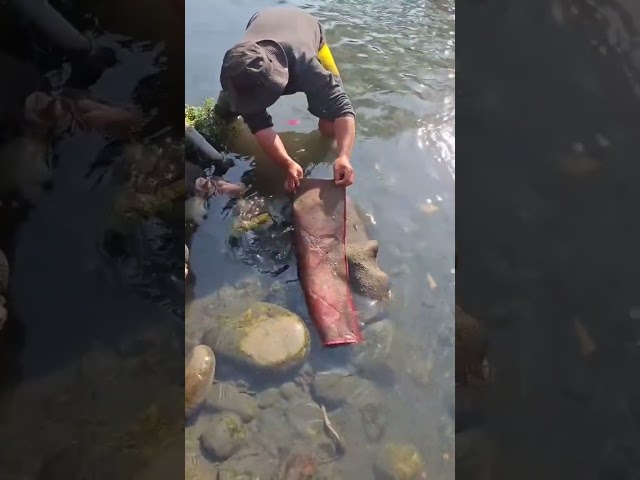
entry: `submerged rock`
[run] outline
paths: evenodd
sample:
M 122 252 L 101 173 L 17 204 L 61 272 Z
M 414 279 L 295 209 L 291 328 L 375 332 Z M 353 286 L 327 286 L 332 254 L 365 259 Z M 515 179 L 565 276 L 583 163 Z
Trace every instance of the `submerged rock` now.
M 188 416 L 196 410 L 202 403 L 205 399 L 212 385 L 215 372 L 216 361 L 214 353 L 211 348 L 205 345 L 199 345 L 193 349 L 190 357 L 185 365 L 185 415 Z
M 369 298 L 383 299 L 389 296 L 389 276 L 381 270 L 377 264 L 378 242 L 373 239 L 363 244 L 348 244 L 346 248 L 346 252 L 349 268 L 349 274 L 350 282 L 356 293 L 363 295 Z
M 401 444 L 391 443 L 380 447 L 376 454 L 374 465 L 374 471 L 376 480 L 421 480 L 427 478 L 423 458 L 415 447 L 409 444 Z
M 354 364 L 361 374 L 374 380 L 391 381 L 394 376 L 394 372 L 392 364 L 392 348 L 394 344 L 394 339 L 395 331 L 393 323 L 389 320 L 382 320 L 367 327 L 363 333 L 366 342 L 354 347 Z
M 246 433 L 241 419 L 235 414 L 229 413 L 214 415 L 205 433 L 202 434 L 200 438 L 201 447 L 208 457 L 215 461 L 223 461 L 229 458 L 234 454 L 245 444 L 246 438 Z
M 299 365 L 304 362 L 310 351 L 310 337 L 307 327 L 300 317 L 283 307 L 263 302 L 257 302 L 240 314 L 219 317 L 215 325 L 204 334 L 203 339 L 204 343 L 212 347 L 220 354 L 254 367 L 269 369 L 286 369 Z
M 283 402 L 283 399 L 280 392 L 277 388 L 269 388 L 269 389 L 262 391 L 257 397 L 258 406 L 262 409 L 267 409 L 278 405 Z
M 316 375 L 312 386 L 313 395 L 318 401 L 329 409 L 335 409 L 346 403 L 350 403 L 357 406 L 365 405 L 371 403 L 382 403 L 380 392 L 372 382 L 354 375 L 346 375 L 339 373 L 323 373 Z
M 251 395 L 239 391 L 237 387 L 230 383 L 217 383 L 211 387 L 207 400 L 207 404 L 215 410 L 229 412 L 237 414 L 244 422 L 249 422 L 255 418 L 258 409 L 257 402 Z
M 284 463 L 279 476 L 278 479 L 285 480 L 313 480 L 318 471 L 317 461 L 311 454 L 298 453 L 288 458 Z
M 378 247 L 377 241 L 369 239 L 362 216 L 353 202 L 348 197 L 346 206 L 347 212 L 347 243 L 346 252 L 349 265 L 349 280 L 354 292 L 369 298 L 379 300 L 385 300 L 389 299 L 390 285 L 389 276 L 379 268 L 377 261 Z
M 285 415 L 292 430 L 304 439 L 314 440 L 319 439 L 324 433 L 323 415 L 320 407 L 306 398 L 304 400 L 290 403 L 285 410 Z
M 241 472 L 234 470 L 222 470 L 218 472 L 217 480 L 260 480 L 259 476 L 250 472 L 241 471 Z

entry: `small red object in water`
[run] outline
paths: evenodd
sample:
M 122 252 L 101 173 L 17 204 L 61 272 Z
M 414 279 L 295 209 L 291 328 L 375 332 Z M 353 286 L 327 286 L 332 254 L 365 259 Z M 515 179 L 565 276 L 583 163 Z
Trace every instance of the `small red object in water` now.
M 296 125 L 300 124 L 300 121 L 295 119 L 292 119 L 288 121 L 288 124 L 291 125 Z

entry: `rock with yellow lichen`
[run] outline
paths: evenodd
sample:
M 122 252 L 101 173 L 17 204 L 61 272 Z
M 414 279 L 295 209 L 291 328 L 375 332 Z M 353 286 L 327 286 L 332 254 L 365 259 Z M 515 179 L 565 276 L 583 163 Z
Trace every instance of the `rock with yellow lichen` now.
M 241 313 L 221 314 L 211 320 L 215 324 L 203 335 L 203 343 L 214 349 L 218 354 L 257 368 L 268 369 L 287 369 L 302 364 L 308 356 L 310 349 L 310 335 L 305 323 L 298 315 L 282 307 L 264 302 L 256 302 Z
M 424 461 L 421 455 L 413 445 L 398 443 L 390 443 L 381 447 L 377 452 L 374 465 L 375 480 L 426 480 L 426 475 Z

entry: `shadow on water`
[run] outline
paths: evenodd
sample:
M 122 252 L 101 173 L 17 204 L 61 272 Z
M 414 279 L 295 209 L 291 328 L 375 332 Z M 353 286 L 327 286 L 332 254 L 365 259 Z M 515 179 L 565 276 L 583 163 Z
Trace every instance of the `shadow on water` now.
M 637 306 L 640 302 L 637 212 L 638 182 L 640 64 L 638 60 L 640 13 L 637 3 L 626 1 L 580 2 L 483 2 L 468 2 L 460 8 L 456 28 L 465 33 L 458 45 L 458 98 L 463 108 L 457 125 L 463 164 L 459 181 L 457 240 L 460 251 L 458 301 L 487 325 L 489 340 L 489 359 L 494 375 L 485 406 L 486 428 L 470 429 L 456 439 L 468 455 L 457 462 L 459 478 L 507 479 L 636 478 L 640 472 L 639 385 L 635 380 L 640 364 Z
M 11 277 L 7 300 L 9 318 L 2 332 L 2 376 L 1 417 L 3 442 L 0 475 L 9 478 L 70 478 L 83 474 L 96 478 L 128 478 L 145 464 L 137 455 L 139 438 L 130 440 L 133 448 L 124 453 L 121 446 L 140 413 L 161 397 L 167 424 L 175 421 L 170 402 L 181 398 L 183 288 L 178 258 L 182 247 L 182 204 L 174 216 L 145 220 L 129 235 L 144 247 L 117 253 L 108 240 L 114 205 L 121 191 L 112 177 L 119 147 L 112 136 L 94 131 L 70 131 L 52 139 L 51 178 L 44 184 L 33 185 L 27 170 L 18 180 L 19 186 L 34 194 L 27 203 L 21 196 L 2 198 L 0 247 L 9 259 Z M 143 112 L 144 127 L 125 141 L 171 145 L 182 138 L 182 123 L 175 113 L 182 110 L 182 98 L 169 98 L 170 89 L 182 91 L 182 27 L 169 10 L 171 4 L 111 2 L 76 3 L 52 2 L 77 29 L 87 33 L 96 46 L 114 54 L 113 62 L 96 62 L 60 50 L 25 20 L 16 21 L 16 13 L 5 1 L 0 6 L 2 13 L 0 68 L 5 79 L 10 78 L 17 59 L 32 76 L 2 83 L 2 105 L 15 107 L 2 111 L 3 121 L 19 126 L 25 97 L 35 91 L 86 95 L 111 105 L 134 106 Z M 47 434 L 34 439 L 29 426 L 47 424 Z M 139 9 L 150 21 L 142 22 L 130 18 Z M 182 154 L 176 157 L 177 175 L 182 171 Z M 5 177 L 11 158 L 2 158 Z M 148 454 L 159 438 L 149 437 Z M 101 468 L 97 468 L 96 458 L 108 459 Z M 168 384 L 175 385 L 176 392 L 166 392 Z M 23 158 L 32 165 L 39 159 Z M 1 141 L 11 142 L 9 134 Z

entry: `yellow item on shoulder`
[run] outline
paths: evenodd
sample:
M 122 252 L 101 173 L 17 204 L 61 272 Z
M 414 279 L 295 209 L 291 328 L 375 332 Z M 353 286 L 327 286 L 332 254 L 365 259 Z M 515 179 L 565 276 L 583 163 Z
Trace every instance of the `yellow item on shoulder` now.
M 340 77 L 339 71 L 333 57 L 328 44 L 324 43 L 320 49 L 318 53 L 318 58 L 323 67 L 337 77 Z

